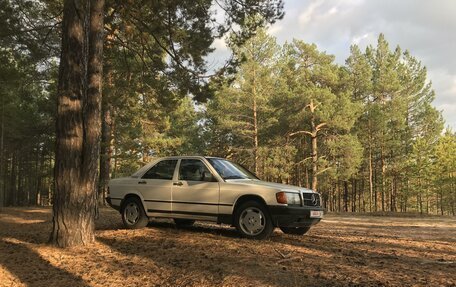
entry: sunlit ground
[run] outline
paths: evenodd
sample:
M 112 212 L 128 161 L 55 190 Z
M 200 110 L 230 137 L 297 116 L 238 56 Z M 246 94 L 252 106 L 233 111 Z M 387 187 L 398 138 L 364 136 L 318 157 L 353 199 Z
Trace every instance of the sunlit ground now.
M 119 213 L 109 209 L 103 209 L 97 224 L 96 243 L 88 247 L 80 247 L 63 250 L 46 244 L 51 227 L 51 210 L 43 208 L 8 208 L 0 210 L 0 286 L 256 286 L 456 286 L 456 218 L 429 217 L 421 218 L 352 216 L 330 215 L 305 236 L 297 237 L 286 235 L 277 230 L 269 241 L 253 241 L 240 238 L 233 228 L 213 224 L 199 223 L 190 228 L 178 229 L 168 221 L 153 221 L 147 228 L 140 230 L 123 230 Z

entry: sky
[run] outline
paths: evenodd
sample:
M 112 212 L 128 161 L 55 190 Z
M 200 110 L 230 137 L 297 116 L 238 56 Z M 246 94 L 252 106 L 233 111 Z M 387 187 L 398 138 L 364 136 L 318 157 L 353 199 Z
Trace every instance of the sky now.
M 379 33 L 384 33 L 391 49 L 399 45 L 403 50 L 407 49 L 427 68 L 428 78 L 432 83 L 436 96 L 434 104 L 437 109 L 443 111 L 443 116 L 447 125 L 456 131 L 456 0 L 288 0 L 284 0 L 285 17 L 268 28 L 270 33 L 276 37 L 280 44 L 295 38 L 310 43 L 315 43 L 320 50 L 335 55 L 337 63 L 344 64 L 349 54 L 350 45 L 357 44 L 364 50 L 367 45 L 375 46 Z M 213 44 L 216 49 L 213 59 L 221 59 L 227 56 L 229 52 L 223 41 L 219 39 Z M 213 60 L 212 64 L 217 65 L 217 61 Z

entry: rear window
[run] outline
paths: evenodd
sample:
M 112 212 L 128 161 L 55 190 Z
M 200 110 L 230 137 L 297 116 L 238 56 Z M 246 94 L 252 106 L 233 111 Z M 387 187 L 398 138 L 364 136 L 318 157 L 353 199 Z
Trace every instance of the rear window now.
M 149 169 L 142 177 L 144 179 L 155 179 L 172 180 L 174 172 L 177 162 L 177 160 L 162 160 Z

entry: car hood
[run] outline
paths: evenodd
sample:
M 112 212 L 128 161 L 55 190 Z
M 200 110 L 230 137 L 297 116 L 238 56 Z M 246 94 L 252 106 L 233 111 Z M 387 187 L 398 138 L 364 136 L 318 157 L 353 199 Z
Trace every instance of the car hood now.
M 260 186 L 273 189 L 285 191 L 292 191 L 313 192 L 311 189 L 290 185 L 277 183 L 269 182 L 260 180 L 242 179 L 236 179 L 234 180 L 227 180 L 227 182 L 234 184 L 246 185 L 251 186 Z

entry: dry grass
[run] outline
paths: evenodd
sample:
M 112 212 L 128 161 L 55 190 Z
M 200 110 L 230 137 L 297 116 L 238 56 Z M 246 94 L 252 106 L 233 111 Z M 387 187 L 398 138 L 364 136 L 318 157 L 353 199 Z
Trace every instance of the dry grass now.
M 240 239 L 233 228 L 200 222 L 191 228 L 177 229 L 168 221 L 153 221 L 148 228 L 140 230 L 123 230 L 118 212 L 106 209 L 102 210 L 96 233 L 97 242 L 91 246 L 63 250 L 45 244 L 51 228 L 50 219 L 50 209 L 30 208 L 7 208 L 0 211 L 0 286 L 234 286 L 456 286 L 456 218 L 361 217 L 346 215 L 330 215 L 306 235 L 301 237 L 288 236 L 277 230 L 270 240 L 263 242 Z

